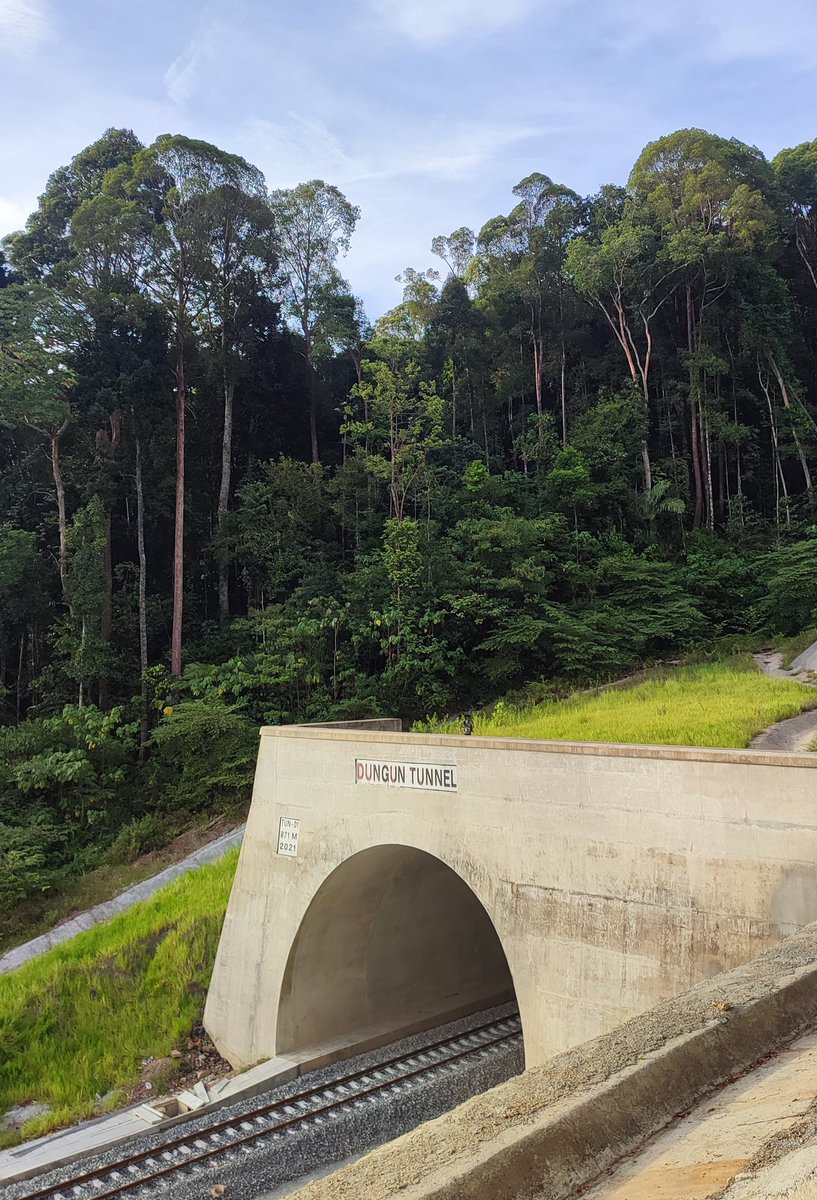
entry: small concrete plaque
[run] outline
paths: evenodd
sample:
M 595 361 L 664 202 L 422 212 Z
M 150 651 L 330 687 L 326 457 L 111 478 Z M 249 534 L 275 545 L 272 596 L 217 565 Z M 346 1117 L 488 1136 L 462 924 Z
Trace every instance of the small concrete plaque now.
M 453 792 L 458 790 L 457 766 L 453 764 L 437 764 L 398 762 L 363 759 L 355 759 L 355 783 L 395 787 Z
M 286 856 L 293 857 L 298 857 L 298 850 L 300 823 L 299 819 L 288 817 L 280 817 L 279 822 L 279 833 L 277 854 Z

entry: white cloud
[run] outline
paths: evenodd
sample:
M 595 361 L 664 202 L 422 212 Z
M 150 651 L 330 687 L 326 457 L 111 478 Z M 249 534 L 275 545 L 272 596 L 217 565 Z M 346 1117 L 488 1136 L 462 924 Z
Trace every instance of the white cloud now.
M 6 234 L 23 228 L 32 206 L 30 201 L 15 200 L 0 196 L 0 238 Z
M 423 127 L 401 128 L 399 139 L 383 137 L 382 131 L 364 133 L 361 139 L 366 148 L 358 153 L 350 148 L 320 120 L 290 113 L 284 123 L 258 119 L 245 124 L 239 133 L 240 151 L 264 168 L 270 187 L 289 187 L 310 178 L 323 177 L 342 186 L 403 177 L 424 177 L 454 181 L 468 178 L 508 147 L 543 135 L 543 127 L 517 123 L 499 124 L 455 121 Z
M 226 45 L 232 42 L 231 31 L 223 19 L 208 11 L 205 14 L 199 29 L 185 50 L 170 65 L 163 76 L 167 95 L 174 104 L 184 106 L 191 100 L 198 90 L 205 75 L 223 60 Z
M 657 4 L 652 0 L 605 0 L 604 19 L 619 46 L 630 49 L 658 40 L 669 41 L 674 49 L 703 61 L 729 62 L 754 61 L 784 58 L 798 66 L 813 62 L 813 40 L 817 30 L 817 12 L 811 0 L 777 0 L 773 5 L 766 0 L 688 0 L 683 4 Z
M 50 31 L 49 24 L 41 4 L 36 0 L 0 0 L 0 44 L 4 49 L 17 54 L 28 54 L 47 39 Z
M 543 7 L 554 9 L 561 6 L 557 0 L 548 0 L 546 7 L 538 0 L 369 0 L 370 6 L 386 23 L 413 42 L 422 45 L 435 45 L 451 39 L 485 33 L 516 24 L 530 14 L 541 11 Z
M 368 9 L 399 34 L 420 46 L 434 46 L 527 23 L 545 31 L 552 19 L 568 11 L 573 21 L 607 30 L 609 41 L 627 51 L 655 41 L 669 41 L 674 48 L 705 61 L 746 61 L 793 57 L 799 66 L 813 61 L 813 39 L 817 31 L 817 6 L 809 0 L 709 0 L 685 0 L 685 4 L 655 0 L 574 0 L 570 5 L 567 0 L 366 0 Z
M 165 72 L 164 81 L 166 91 L 173 104 L 183 105 L 192 99 L 197 87 L 201 68 L 207 57 L 207 47 L 203 38 L 196 38 L 185 51 L 172 62 Z

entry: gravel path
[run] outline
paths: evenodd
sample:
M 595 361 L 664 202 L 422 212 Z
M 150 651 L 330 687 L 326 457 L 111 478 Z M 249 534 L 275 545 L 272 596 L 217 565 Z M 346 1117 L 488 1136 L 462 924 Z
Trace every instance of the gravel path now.
M 751 748 L 792 752 L 802 752 L 807 750 L 809 746 L 817 737 L 817 707 L 799 715 L 774 724 L 756 736 L 750 744 Z M 764 652 L 753 655 L 762 673 L 773 678 L 793 679 L 805 683 L 811 682 L 802 672 L 792 671 L 783 667 L 781 653 Z
M 48 932 L 9 950 L 0 959 L 0 974 L 6 973 L 101 922 L 122 912 L 151 895 L 178 877 L 220 858 L 231 848 L 240 844 L 243 838 L 244 825 L 218 838 L 176 863 L 172 864 L 154 876 L 135 885 L 110 900 L 100 904 L 60 924 Z

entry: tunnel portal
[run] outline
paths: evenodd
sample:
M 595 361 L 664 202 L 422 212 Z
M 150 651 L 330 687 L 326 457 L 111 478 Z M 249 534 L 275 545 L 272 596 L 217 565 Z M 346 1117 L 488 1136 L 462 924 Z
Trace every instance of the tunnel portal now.
M 431 854 L 409 846 L 388 844 L 368 848 L 347 858 L 325 879 L 306 910 L 288 957 L 281 990 L 277 1024 L 277 1054 L 298 1054 L 311 1047 L 359 1044 L 367 1034 L 393 1033 L 397 1037 L 514 999 L 514 986 L 507 960 L 492 921 L 472 890 L 453 869 Z

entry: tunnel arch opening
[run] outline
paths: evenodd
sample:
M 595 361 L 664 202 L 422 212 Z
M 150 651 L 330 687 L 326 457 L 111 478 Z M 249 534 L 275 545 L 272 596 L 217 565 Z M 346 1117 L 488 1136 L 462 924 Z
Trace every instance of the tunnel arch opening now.
M 291 947 L 281 987 L 277 1022 L 276 1053 L 286 1056 L 315 1048 L 335 1048 L 337 1058 L 362 1046 L 387 1042 L 515 999 L 513 979 L 501 942 L 487 911 L 469 885 L 451 867 L 435 856 L 411 846 L 390 844 L 368 848 L 349 857 L 324 880 L 307 909 Z

